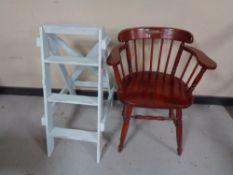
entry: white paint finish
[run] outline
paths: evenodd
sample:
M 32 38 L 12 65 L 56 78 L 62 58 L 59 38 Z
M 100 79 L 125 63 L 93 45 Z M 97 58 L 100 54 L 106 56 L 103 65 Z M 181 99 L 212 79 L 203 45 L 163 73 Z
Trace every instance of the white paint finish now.
M 73 73 L 72 74 L 72 80 L 75 81 L 78 77 L 79 79 L 79 77 L 84 70 L 86 68 L 81 66 L 76 66 L 76 67 Z
M 98 62 L 92 58 L 82 57 L 74 57 L 58 56 L 51 56 L 45 59 L 45 63 L 63 64 L 77 65 L 84 66 L 92 66 L 96 67 L 98 66 Z
M 43 26 L 45 33 L 59 34 L 76 35 L 88 35 L 86 36 L 93 35 L 98 35 L 98 33 L 100 29 L 99 27 L 87 27 L 75 25 L 45 25 Z
M 98 86 L 98 82 L 88 81 L 81 81 L 77 80 L 76 82 L 75 80 L 75 85 L 78 87 L 88 87 L 91 88 L 89 87 L 93 88 L 97 88 Z M 109 87 L 108 83 L 107 82 L 103 82 L 103 87 L 104 89 Z
M 70 94 L 76 95 L 75 94 L 75 86 L 70 76 L 69 75 L 67 70 L 64 64 L 58 64 L 57 66 L 59 74 L 63 81 L 66 87 Z M 62 45 L 64 47 L 69 48 L 65 43 L 63 40 L 58 40 L 61 42 L 57 42 L 57 38 L 59 38 L 55 36 L 51 38 L 52 37 L 47 36 L 49 42 L 49 46 L 50 50 L 51 51 L 53 55 L 60 55 L 60 49 L 59 45 Z M 68 51 L 70 51 L 71 50 L 72 55 L 74 52 L 73 50 L 69 49 Z M 78 53 L 75 52 L 76 55 L 78 55 Z
M 84 58 L 81 53 L 71 48 L 66 42 L 53 33 L 66 34 L 83 34 L 87 35 L 90 30 L 84 31 L 85 28 L 75 28 L 72 26 L 49 26 L 43 26 L 41 29 L 40 37 L 42 41 L 40 45 L 42 49 L 46 51 L 46 56 L 42 54 L 43 79 L 47 81 L 44 82 L 44 93 L 48 94 L 44 97 L 45 113 L 41 120 L 42 125 L 45 125 L 47 136 L 47 153 L 49 157 L 54 149 L 54 137 L 78 140 L 95 141 L 97 145 L 97 163 L 101 162 L 100 161 L 102 149 L 101 147 L 102 133 L 104 131 L 107 114 L 107 110 L 105 110 L 105 114 L 103 114 L 103 92 L 104 88 L 107 88 L 109 92 L 109 96 L 106 102 L 105 108 L 109 108 L 111 102 L 113 97 L 113 89 L 110 83 L 109 78 L 108 71 L 104 70 L 105 66 L 102 62 L 106 59 L 107 53 L 106 49 L 109 42 L 108 36 L 104 33 L 102 28 L 98 28 L 98 40 L 96 44 Z M 53 114 L 57 108 L 57 103 L 75 104 L 93 106 L 97 106 L 97 132 L 87 133 L 87 131 L 81 130 L 69 129 L 53 127 Z M 59 70 L 60 76 L 64 82 L 65 86 L 60 93 L 51 93 L 51 91 L 50 64 L 56 64 Z M 80 95 L 76 95 L 75 92 L 76 87 L 81 87 L 76 85 L 82 85 L 80 84 L 90 87 L 96 86 L 98 90 L 98 97 L 93 97 Z M 76 80 L 81 73 L 86 69 L 84 68 L 90 68 L 98 78 L 98 82 L 84 82 Z M 76 65 L 76 69 L 70 76 L 66 68 L 67 63 L 69 65 Z M 65 50 L 69 56 L 61 56 L 60 49 Z M 42 32 L 44 28 L 47 33 Z M 70 94 L 65 94 L 68 90 Z M 96 137 L 93 140 L 93 135 Z
M 99 41 L 98 48 L 98 65 L 99 63 L 98 72 L 98 106 L 97 123 L 97 163 L 101 162 L 100 161 L 102 151 L 101 144 L 102 135 L 101 130 L 101 120 L 103 116 L 103 82 L 103 61 L 102 56 L 103 58 L 102 51 L 102 42 L 103 38 L 102 30 L 99 31 L 98 40 Z
M 72 95 L 56 94 L 52 94 L 46 99 L 50 102 L 55 102 L 64 103 L 75 104 L 84 105 L 97 106 L 98 104 L 98 102 L 97 97 L 92 97 L 80 95 Z
M 50 136 L 57 138 L 68 139 L 83 141 L 93 142 L 97 142 L 97 136 L 96 132 L 88 131 L 74 129 L 62 128 L 56 127 L 51 131 Z
M 95 59 L 97 58 L 97 54 L 98 50 L 97 51 L 98 46 L 98 42 L 97 42 L 94 47 L 90 50 L 86 56 L 86 57 L 90 57 L 94 59 L 94 63 L 96 61 Z M 76 66 L 74 72 L 72 74 L 72 79 L 75 81 L 83 71 L 85 68 L 85 67 L 80 66 Z M 97 71 L 98 71 L 96 67 L 89 67 L 89 69 L 91 69 L 94 73 L 95 74 L 97 75 Z
M 69 75 L 67 70 L 64 64 L 58 64 L 57 67 L 58 67 L 58 71 L 60 75 L 60 76 L 62 79 L 64 83 L 70 94 L 74 95 L 76 94 L 75 90 L 75 86 L 74 83 Z
M 112 106 L 114 93 L 114 91 L 115 93 L 114 88 L 111 88 L 109 93 L 108 100 L 105 100 L 104 102 L 104 106 L 103 113 L 101 121 L 101 131 L 105 131 L 106 125 L 107 116 L 108 116 Z
M 50 156 L 51 156 L 52 153 L 54 148 L 54 140 L 53 138 L 49 136 L 49 134 L 53 127 L 53 120 L 51 116 L 53 115 L 52 106 L 52 104 L 47 102 L 47 98 L 51 95 L 51 76 L 50 65 L 44 63 L 44 61 L 45 57 L 49 56 L 49 53 L 48 40 L 45 35 L 42 27 L 40 27 L 40 46 L 41 54 L 42 72 L 42 82 L 43 86 L 44 102 L 44 114 L 46 121 L 46 127 L 45 125 L 46 131 L 47 149 L 47 155 Z
M 48 34 L 48 38 L 49 38 L 56 43 L 53 43 L 57 46 L 55 47 L 59 47 L 66 51 L 68 55 L 76 57 L 83 57 L 83 55 L 74 49 L 69 45 L 62 39 L 55 34 Z
M 107 49 L 107 47 L 109 44 L 111 40 L 110 37 L 106 36 L 105 36 L 103 40 L 102 47 L 103 50 Z

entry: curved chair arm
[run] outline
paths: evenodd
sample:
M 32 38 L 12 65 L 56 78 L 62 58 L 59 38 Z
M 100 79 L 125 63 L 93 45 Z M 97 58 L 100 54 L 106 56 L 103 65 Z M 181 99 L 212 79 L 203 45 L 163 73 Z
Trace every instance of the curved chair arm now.
M 197 61 L 200 65 L 206 69 L 216 69 L 217 65 L 217 64 L 204 53 L 200 50 L 189 46 L 184 45 L 183 48 L 185 50 L 190 53 L 196 57 Z
M 113 66 L 114 73 L 118 87 L 120 88 L 121 86 L 121 77 L 118 67 L 119 63 L 120 64 L 121 70 L 121 72 L 124 78 L 125 75 L 121 59 L 121 54 L 120 56 L 121 50 L 122 52 L 125 48 L 126 50 L 127 45 L 125 44 L 121 44 L 113 48 L 110 54 L 107 59 L 107 64 Z
M 126 44 L 121 44 L 113 48 L 110 54 L 107 59 L 107 64 L 112 66 L 116 66 L 116 65 L 120 64 L 121 60 L 121 56 L 120 54 L 123 49 L 126 49 Z
M 197 63 L 189 78 L 187 82 L 187 84 L 189 83 L 198 65 L 198 64 L 202 67 L 198 74 L 196 76 L 188 89 L 188 92 L 192 92 L 195 88 L 201 79 L 203 75 L 206 71 L 208 69 L 216 69 L 217 65 L 217 64 L 204 53 L 201 51 L 195 48 L 189 46 L 185 46 L 184 44 L 183 49 L 184 50 L 190 53 L 196 57 Z

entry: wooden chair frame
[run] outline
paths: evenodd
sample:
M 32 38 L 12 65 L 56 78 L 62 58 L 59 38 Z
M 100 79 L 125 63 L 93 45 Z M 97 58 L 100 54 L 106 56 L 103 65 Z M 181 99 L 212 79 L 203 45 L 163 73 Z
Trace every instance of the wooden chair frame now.
M 112 66 L 118 87 L 117 91 L 119 100 L 123 103 L 123 122 L 118 150 L 122 151 L 128 129 L 129 123 L 131 118 L 149 120 L 172 120 L 176 128 L 177 148 L 178 155 L 181 155 L 182 151 L 182 109 L 188 107 L 192 104 L 192 93 L 206 71 L 208 69 L 215 69 L 217 64 L 201 51 L 185 44 L 186 43 L 193 43 L 193 35 L 189 32 L 184 30 L 165 27 L 139 27 L 137 28 L 130 28 L 121 31 L 118 36 L 118 40 L 122 43 L 113 48 L 107 60 L 108 65 Z M 166 104 L 162 103 L 163 99 L 160 96 L 154 97 L 155 102 L 150 104 L 143 98 L 139 101 L 140 103 L 130 100 L 130 95 L 123 91 L 128 86 L 124 84 L 130 83 L 130 78 L 136 77 L 140 74 L 145 74 L 149 76 L 151 75 L 167 77 L 182 84 L 185 88 L 185 94 L 190 97 L 188 102 L 187 101 L 182 101 L 178 104 L 171 101 Z M 131 116 L 132 111 L 134 107 L 155 108 L 169 109 L 169 113 L 168 117 L 160 116 L 145 116 L 141 115 Z M 168 67 L 173 46 L 174 41 L 179 41 L 180 45 L 178 50 L 170 73 L 168 73 Z M 176 72 L 183 52 L 187 52 L 190 54 L 182 71 L 181 77 L 177 77 Z M 170 42 L 165 66 L 163 71 L 161 67 L 161 54 L 163 51 L 164 40 L 169 40 Z M 159 52 L 156 70 L 152 70 L 154 59 L 153 55 L 154 53 L 154 40 L 160 40 Z M 151 40 L 149 68 L 146 71 L 145 60 L 145 40 Z M 183 79 L 188 69 L 191 59 L 195 59 L 196 63 L 186 82 Z M 141 40 L 141 50 L 142 70 L 139 70 L 139 58 L 137 41 Z M 125 50 L 127 61 L 128 66 L 124 66 L 121 55 Z M 135 68 L 133 69 L 132 61 L 135 61 Z M 196 72 L 198 67 L 200 68 L 198 72 Z M 128 76 L 126 69 L 128 67 Z M 131 41 L 132 47 L 129 46 Z M 173 86 L 172 82 L 169 86 Z M 134 85 L 138 87 L 138 84 Z M 151 102 L 153 99 L 151 96 Z

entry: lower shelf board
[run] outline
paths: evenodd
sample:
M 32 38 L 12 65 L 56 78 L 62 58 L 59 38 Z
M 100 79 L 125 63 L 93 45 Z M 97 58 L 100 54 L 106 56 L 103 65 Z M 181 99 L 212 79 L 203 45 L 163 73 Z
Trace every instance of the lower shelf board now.
M 81 130 L 73 129 L 63 128 L 55 127 L 55 129 L 54 127 L 50 133 L 50 136 L 57 138 L 69 139 L 76 140 L 92 142 L 97 142 L 97 132 Z

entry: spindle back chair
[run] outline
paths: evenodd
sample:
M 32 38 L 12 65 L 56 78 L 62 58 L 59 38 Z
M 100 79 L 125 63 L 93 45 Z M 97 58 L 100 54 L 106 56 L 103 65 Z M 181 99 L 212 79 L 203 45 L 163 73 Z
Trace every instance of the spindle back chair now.
M 122 30 L 118 35 L 119 42 L 123 43 L 113 48 L 106 62 L 113 67 L 117 85 L 118 86 L 117 93 L 119 99 L 124 105 L 122 115 L 123 113 L 123 124 L 121 134 L 120 142 L 118 150 L 122 151 L 124 143 L 127 133 L 133 107 L 158 108 L 168 109 L 169 113 L 168 117 L 158 116 L 148 116 L 138 115 L 132 116 L 137 119 L 156 120 L 172 120 L 176 126 L 177 148 L 178 155 L 181 155 L 182 149 L 182 109 L 190 106 L 193 102 L 193 97 L 192 92 L 199 82 L 207 69 L 215 69 L 217 64 L 201 51 L 195 48 L 186 45 L 185 43 L 193 43 L 193 35 L 187 31 L 179 29 L 164 27 L 140 27 Z

